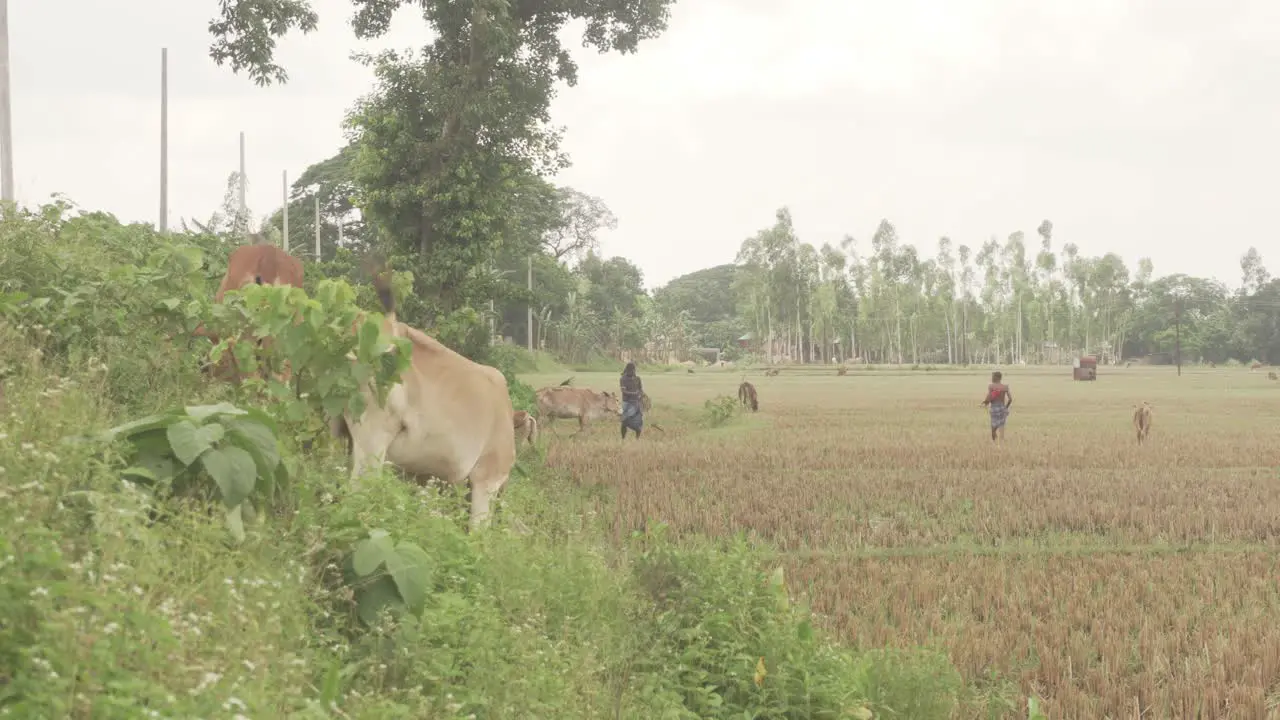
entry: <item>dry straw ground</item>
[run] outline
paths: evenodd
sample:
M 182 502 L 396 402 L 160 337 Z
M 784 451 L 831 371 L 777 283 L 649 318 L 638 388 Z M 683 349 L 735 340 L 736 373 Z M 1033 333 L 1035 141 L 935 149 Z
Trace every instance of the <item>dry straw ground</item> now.
M 1040 695 L 1051 718 L 1259 718 L 1280 716 L 1280 484 L 1276 465 L 1280 387 L 1245 369 L 1195 369 L 1176 377 L 1172 368 L 1103 369 L 1096 383 L 1071 382 L 1069 369 L 1024 369 L 1006 372 L 1015 399 L 1004 448 L 993 449 L 981 401 L 986 372 L 853 371 L 847 377 L 791 369 L 772 379 L 753 372 L 762 408 L 714 431 L 696 426 L 705 399 L 735 394 L 741 373 L 650 374 L 643 377 L 656 406 L 649 417 L 667 429 L 621 445 L 614 422 L 600 422 L 581 437 L 550 436 L 549 463 L 616 490 L 609 507 L 619 534 L 644 526 L 645 518 L 664 521 L 677 531 L 722 534 L 742 530 L 770 540 L 786 552 L 792 587 L 802 592 L 835 632 L 857 647 L 932 645 L 945 649 L 968 683 L 961 717 L 1025 717 L 1027 693 Z M 1150 443 L 1138 448 L 1131 423 L 1132 405 L 1147 400 L 1156 408 Z M 616 390 L 617 375 L 578 373 L 574 385 Z M 535 388 L 564 378 L 534 376 Z

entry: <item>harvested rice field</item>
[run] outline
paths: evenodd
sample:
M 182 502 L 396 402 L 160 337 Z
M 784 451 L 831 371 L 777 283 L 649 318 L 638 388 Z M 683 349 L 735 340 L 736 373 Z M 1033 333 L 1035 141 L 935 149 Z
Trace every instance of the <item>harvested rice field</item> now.
M 1280 477 L 1277 466 L 1280 384 L 1243 368 L 1149 368 L 1101 369 L 1097 382 L 1072 382 L 1069 368 L 1016 368 L 1005 371 L 1014 399 L 1003 446 L 994 448 L 981 401 L 988 378 L 986 371 L 859 369 L 839 378 L 833 369 L 787 368 L 776 378 L 750 372 L 761 406 L 713 427 L 715 398 L 735 398 L 741 371 L 641 373 L 653 403 L 643 440 L 621 443 L 615 421 L 599 421 L 575 438 L 576 423 L 559 422 L 547 436 L 549 464 L 608 490 L 599 501 L 620 535 L 659 521 L 677 533 L 729 534 L 741 531 L 770 542 L 783 552 L 793 593 L 802 593 L 832 631 L 857 647 L 934 647 L 945 653 L 965 679 L 961 718 L 1026 717 L 1026 697 L 1035 694 L 1050 718 L 1280 718 Z M 1147 444 L 1138 446 L 1131 420 L 1133 405 L 1147 400 L 1154 408 L 1153 430 Z M 617 391 L 616 374 L 574 373 L 574 386 Z M 526 377 L 536 387 L 559 383 L 565 376 Z

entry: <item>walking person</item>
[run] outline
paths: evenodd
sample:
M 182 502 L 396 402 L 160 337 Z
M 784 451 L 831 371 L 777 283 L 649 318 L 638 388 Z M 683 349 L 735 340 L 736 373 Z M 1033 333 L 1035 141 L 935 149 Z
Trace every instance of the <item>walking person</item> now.
M 620 386 L 622 398 L 621 437 L 626 438 L 628 429 L 634 430 L 636 440 L 640 438 L 643 427 L 643 410 L 642 403 L 643 391 L 641 379 L 636 373 L 636 367 L 634 362 L 628 362 L 620 378 Z
M 1012 404 L 1012 397 L 1009 387 L 1002 382 L 1002 372 L 994 371 L 985 397 L 981 404 L 989 409 L 992 441 L 1004 441 L 1004 430 L 1010 408 Z

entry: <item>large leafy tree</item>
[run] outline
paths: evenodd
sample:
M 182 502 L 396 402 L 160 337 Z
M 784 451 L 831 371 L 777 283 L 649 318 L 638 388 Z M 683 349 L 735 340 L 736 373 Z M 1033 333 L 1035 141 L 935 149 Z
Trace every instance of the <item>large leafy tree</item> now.
M 492 299 L 501 275 L 495 271 L 504 254 L 530 251 L 560 219 L 544 209 L 559 200 L 542 177 L 568 164 L 560 149 L 560 131 L 549 123 L 549 108 L 558 83 L 576 84 L 577 66 L 559 36 L 569 22 L 583 23 L 583 44 L 601 51 L 635 52 L 641 42 L 665 30 L 671 0 L 382 0 L 353 0 L 355 36 L 366 39 L 386 34 L 394 14 L 404 5 L 416 4 L 435 38 L 417 53 L 385 53 L 360 58 L 375 70 L 375 90 L 360 100 L 346 123 L 355 149 L 351 165 L 357 200 L 364 217 L 414 270 L 417 294 L 433 300 L 440 317 Z M 213 60 L 262 84 L 287 81 L 287 71 L 275 61 L 275 41 L 292 31 L 311 32 L 320 19 L 306 0 L 221 0 L 219 16 L 210 23 Z

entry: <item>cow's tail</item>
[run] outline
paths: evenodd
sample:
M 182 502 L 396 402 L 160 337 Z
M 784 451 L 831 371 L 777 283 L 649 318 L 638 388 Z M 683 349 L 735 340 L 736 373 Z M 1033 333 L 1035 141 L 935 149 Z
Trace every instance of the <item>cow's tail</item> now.
M 527 417 L 526 422 L 528 425 L 528 433 L 527 437 L 529 442 L 536 445 L 538 432 L 538 424 L 536 418 L 530 413 Z
M 334 437 L 346 440 L 347 454 L 351 455 L 353 452 L 354 439 L 344 416 L 340 415 L 330 420 L 329 424 L 331 433 Z

